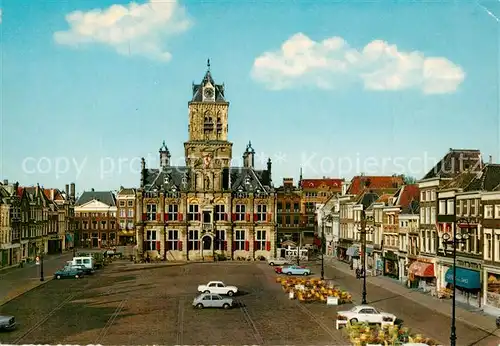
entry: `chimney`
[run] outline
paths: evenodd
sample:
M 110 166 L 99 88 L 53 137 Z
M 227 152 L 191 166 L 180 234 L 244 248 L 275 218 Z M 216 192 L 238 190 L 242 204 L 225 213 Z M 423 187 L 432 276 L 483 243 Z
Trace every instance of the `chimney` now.
M 140 187 L 143 188 L 145 184 L 146 174 L 146 165 L 144 157 L 142 158 L 141 159 L 141 174 Z
M 270 158 L 268 158 L 267 165 L 267 169 L 269 178 L 269 182 L 273 181 L 272 180 L 272 162 Z
M 39 196 L 39 191 L 40 187 L 38 183 L 37 184 L 35 189 L 36 193 L 36 196 Z
M 91 188 L 91 192 L 95 192 L 94 188 Z
M 492 164 L 493 162 L 493 160 L 492 155 L 489 155 L 489 164 Z
M 4 179 L 3 182 L 4 185 L 8 185 L 8 179 Z
M 51 199 L 53 202 L 54 198 L 55 190 L 52 188 L 51 190 L 50 188 L 51 194 Z
M 65 192 L 67 199 L 69 196 L 69 192 L 70 192 L 69 188 L 69 184 L 66 184 L 65 187 Z
M 75 183 L 71 183 L 70 186 L 70 197 L 74 199 L 75 197 Z

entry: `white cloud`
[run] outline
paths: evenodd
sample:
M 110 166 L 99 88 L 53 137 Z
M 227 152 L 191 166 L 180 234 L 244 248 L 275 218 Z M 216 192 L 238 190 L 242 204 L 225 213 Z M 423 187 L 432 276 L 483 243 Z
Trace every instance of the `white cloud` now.
M 264 53 L 255 59 L 251 74 L 254 79 L 272 90 L 277 90 L 303 86 L 313 86 L 323 89 L 330 89 L 354 82 L 361 82 L 367 90 L 389 90 L 418 89 L 427 94 L 441 94 L 454 92 L 464 79 L 465 74 L 461 67 L 442 57 L 425 57 L 421 52 L 415 51 L 407 52 L 399 51 L 396 45 L 392 45 L 382 40 L 374 40 L 360 50 L 350 47 L 342 37 L 332 37 L 319 42 L 314 41 L 302 33 L 297 33 L 283 43 L 280 50 Z
M 170 61 L 171 53 L 165 49 L 165 39 L 169 36 L 186 31 L 192 24 L 186 13 L 185 9 L 175 0 L 170 1 L 158 0 L 151 0 L 146 4 L 138 4 L 132 1 L 128 6 L 118 5 L 113 5 L 105 9 L 94 9 L 86 12 L 76 11 L 69 13 L 66 18 L 70 28 L 66 31 L 54 32 L 54 39 L 58 44 L 76 47 L 92 44 L 99 44 L 111 46 L 120 54 L 127 55 L 131 54 L 138 55 L 161 61 Z

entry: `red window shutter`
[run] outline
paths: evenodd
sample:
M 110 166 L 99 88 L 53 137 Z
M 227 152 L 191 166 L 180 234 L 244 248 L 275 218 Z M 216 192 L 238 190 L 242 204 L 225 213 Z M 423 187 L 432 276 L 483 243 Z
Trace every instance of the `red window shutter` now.
M 201 213 L 197 213 L 196 216 L 196 220 L 199 221 L 201 220 Z
M 246 221 L 249 222 L 250 222 L 250 214 L 248 213 L 246 213 Z
M 168 213 L 164 213 L 164 219 L 165 221 L 169 221 L 169 214 Z
M 256 222 L 257 220 L 257 215 L 255 212 L 253 215 L 253 221 Z
M 156 215 L 156 220 L 159 221 L 161 220 L 161 215 L 162 214 L 158 213 Z
M 223 244 L 225 252 L 226 250 L 227 252 L 227 241 L 224 241 Z
M 245 241 L 245 251 L 249 251 L 249 241 Z
M 270 251 L 271 249 L 271 244 L 268 240 L 268 242 L 266 242 L 266 251 Z
M 182 251 L 182 241 L 178 241 L 178 250 L 181 251 Z
M 183 214 L 182 213 L 178 213 L 178 221 L 183 221 Z
M 142 221 L 146 221 L 147 219 L 147 215 L 148 214 L 144 213 L 142 215 Z
M 224 221 L 227 221 L 228 219 L 228 215 L 226 212 L 224 215 Z
M 272 213 L 268 213 L 267 216 L 267 222 L 271 222 L 272 220 Z
M 156 241 L 156 250 L 159 251 L 160 251 L 161 247 L 161 242 L 160 241 Z
M 236 221 L 236 217 L 237 215 L 236 214 L 232 214 L 232 221 Z

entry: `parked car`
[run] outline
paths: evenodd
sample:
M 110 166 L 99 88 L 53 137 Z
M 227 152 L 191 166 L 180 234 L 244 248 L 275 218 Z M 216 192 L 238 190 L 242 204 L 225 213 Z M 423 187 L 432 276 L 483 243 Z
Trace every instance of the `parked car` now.
M 57 271 L 56 271 L 54 275 L 55 279 L 70 278 L 77 278 L 75 279 L 81 278 L 84 276 L 84 272 L 81 270 L 72 266 L 67 266 L 62 269 Z
M 16 321 L 14 316 L 6 315 L 0 315 L 0 330 L 11 330 L 15 328 L 16 326 Z
M 86 267 L 87 269 L 94 270 L 95 268 L 95 259 L 91 256 L 77 256 L 79 257 L 74 257 L 71 262 L 71 265 L 75 265 L 82 266 Z
M 198 288 L 198 292 L 209 293 L 220 294 L 225 295 L 232 296 L 238 292 L 238 288 L 235 286 L 227 286 L 221 281 L 211 281 L 205 285 L 199 285 Z
M 198 309 L 209 308 L 220 308 L 229 309 L 235 306 L 234 301 L 232 298 L 223 297 L 218 294 L 208 293 L 204 293 L 194 298 L 192 305 Z
M 300 266 L 292 265 L 294 266 L 287 266 L 282 268 L 282 273 L 288 275 L 302 275 L 306 276 L 311 274 L 311 270 L 307 268 Z
M 268 259 L 268 264 L 271 266 L 282 266 L 291 263 L 285 258 L 282 257 L 278 258 L 274 258 Z
M 284 269 L 280 266 L 278 266 L 274 268 L 275 272 L 275 273 L 280 274 L 282 274 L 282 269 Z
M 352 323 L 362 322 L 374 324 L 389 325 L 393 325 L 396 320 L 396 316 L 392 314 L 381 311 L 371 306 L 365 305 L 354 306 L 350 311 L 341 311 L 337 312 L 337 320 L 344 320 L 348 321 Z

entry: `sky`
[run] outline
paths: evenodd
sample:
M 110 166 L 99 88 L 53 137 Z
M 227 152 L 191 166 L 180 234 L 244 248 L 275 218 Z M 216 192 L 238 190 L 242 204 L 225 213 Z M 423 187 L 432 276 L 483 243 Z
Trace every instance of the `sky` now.
M 368 175 L 405 174 L 419 179 L 451 148 L 480 149 L 486 162 L 490 154 L 495 162 L 500 162 L 499 109 L 500 1 L 373 2 L 299 1 L 144 1 L 132 2 L 115 0 L 55 1 L 1 0 L 0 42 L 1 56 L 0 178 L 30 186 L 38 183 L 46 187 L 63 188 L 66 183 L 75 182 L 78 190 L 112 190 L 139 185 L 140 158 L 145 157 L 149 168 L 158 167 L 158 150 L 165 140 L 175 164 L 183 165 L 188 121 L 188 103 L 192 95 L 192 82 L 200 83 L 207 69 L 207 58 L 211 63 L 211 72 L 217 84 L 225 84 L 226 97 L 229 102 L 229 140 L 233 142 L 233 165 L 241 165 L 241 156 L 249 140 L 256 150 L 256 168 L 264 168 L 268 156 L 273 160 L 273 183 L 280 186 L 282 177 L 298 178 L 301 167 L 304 178 L 341 177 L 348 179 L 360 173 Z

